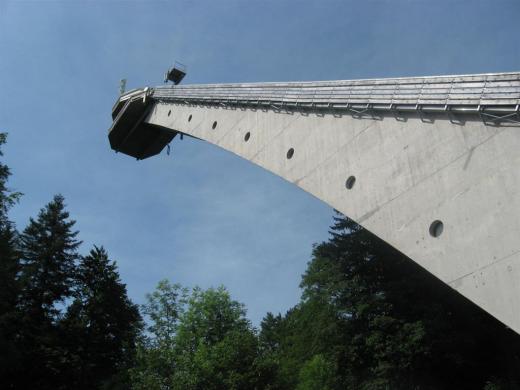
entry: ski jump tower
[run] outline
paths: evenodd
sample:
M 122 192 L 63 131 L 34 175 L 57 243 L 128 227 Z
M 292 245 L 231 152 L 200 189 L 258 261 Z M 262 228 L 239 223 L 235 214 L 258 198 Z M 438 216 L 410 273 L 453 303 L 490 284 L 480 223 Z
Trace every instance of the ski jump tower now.
M 310 193 L 351 218 L 405 254 L 424 268 L 520 334 L 520 73 L 491 74 L 341 81 L 163 86 L 134 90 L 120 96 L 113 108 L 113 123 L 109 131 L 110 145 L 115 150 L 142 160 L 157 154 L 177 135 L 187 135 L 210 142 L 268 170 Z

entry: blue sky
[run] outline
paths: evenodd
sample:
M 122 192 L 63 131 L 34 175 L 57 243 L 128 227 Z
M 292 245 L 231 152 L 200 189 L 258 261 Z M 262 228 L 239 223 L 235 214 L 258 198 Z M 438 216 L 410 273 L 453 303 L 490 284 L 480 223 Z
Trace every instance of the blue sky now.
M 10 186 L 26 194 L 10 214 L 20 230 L 55 193 L 63 193 L 84 242 L 84 253 L 94 244 L 104 245 L 117 263 L 132 300 L 140 303 L 162 277 L 189 286 L 209 287 L 224 284 L 236 299 L 246 304 L 251 321 L 256 325 L 267 311 L 283 312 L 298 302 L 300 277 L 312 252 L 312 244 L 326 239 L 334 210 L 297 188 L 251 164 L 202 141 L 174 141 L 172 153 L 139 162 L 110 150 L 107 138 L 111 108 L 117 96 L 120 78 L 128 78 L 128 88 L 160 84 L 165 71 L 176 58 L 189 66 L 185 83 L 320 80 L 512 71 L 520 70 L 520 44 L 520 0 L 424 1 L 228 1 L 10 1 L 0 0 L 0 131 L 10 132 L 4 159 L 14 172 Z

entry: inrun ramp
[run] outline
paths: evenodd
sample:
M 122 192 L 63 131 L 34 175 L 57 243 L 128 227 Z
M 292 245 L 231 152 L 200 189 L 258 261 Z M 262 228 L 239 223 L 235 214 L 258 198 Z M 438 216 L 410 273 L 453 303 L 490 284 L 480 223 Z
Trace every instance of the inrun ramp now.
M 187 85 L 137 89 L 120 96 L 113 108 L 113 124 L 108 134 L 113 149 L 141 160 L 157 154 L 177 135 L 187 135 L 213 143 L 286 179 L 348 216 L 405 254 L 420 265 L 520 334 L 520 114 L 520 72 L 475 75 L 312 82 Z

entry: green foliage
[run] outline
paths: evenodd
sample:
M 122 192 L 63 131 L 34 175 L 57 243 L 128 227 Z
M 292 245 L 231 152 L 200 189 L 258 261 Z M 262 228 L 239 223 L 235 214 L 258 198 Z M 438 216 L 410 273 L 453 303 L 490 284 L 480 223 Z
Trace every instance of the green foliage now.
M 174 389 L 250 389 L 255 388 L 256 377 L 254 366 L 257 350 L 257 341 L 254 334 L 249 331 L 234 330 L 229 332 L 220 340 L 210 344 L 201 341 L 192 352 L 180 354 L 178 369 L 174 372 L 173 379 Z
M 7 183 L 9 178 L 11 174 L 9 167 L 7 165 L 0 163 L 0 226 L 5 226 L 8 222 L 7 214 L 9 210 L 20 198 L 22 194 L 19 192 L 12 191 L 8 188 Z M 0 157 L 3 156 L 2 147 L 6 142 L 7 138 L 7 133 L 0 133 Z
M 163 346 L 154 346 L 147 344 L 142 340 L 138 347 L 134 366 L 129 369 L 129 375 L 132 389 L 139 390 L 158 389 L 172 389 L 171 379 L 175 366 L 174 355 L 174 350 Z
M 7 183 L 11 174 L 8 166 L 0 162 L 0 385 L 12 383 L 12 378 L 20 368 L 21 362 L 21 353 L 15 341 L 17 338 L 20 325 L 20 316 L 17 310 L 18 300 L 20 293 L 20 287 L 17 277 L 20 270 L 19 252 L 17 248 L 17 233 L 12 222 L 8 219 L 8 211 L 17 201 L 22 194 L 9 190 Z M 0 156 L 4 156 L 1 147 L 5 144 L 7 135 L 0 132 Z
M 141 306 L 141 312 L 148 321 L 147 334 L 142 336 L 140 344 L 137 351 L 136 364 L 130 371 L 130 376 L 132 380 L 132 389 L 158 389 L 173 388 L 171 383 L 174 371 L 177 367 L 176 336 L 180 319 L 184 314 L 188 301 L 188 290 L 177 284 L 172 284 L 167 280 L 160 280 L 154 292 L 146 295 L 146 303 Z
M 278 381 L 293 389 L 295 383 L 294 372 L 302 370 L 312 356 L 319 353 L 336 368 L 334 388 L 373 389 L 391 389 L 483 388 L 486 379 L 494 374 L 502 378 L 516 378 L 519 371 L 519 339 L 495 320 L 405 257 L 347 218 L 337 217 L 332 228 L 330 240 L 314 247 L 313 257 L 302 279 L 302 301 L 281 320 L 282 336 L 277 353 L 280 358 Z M 489 356 L 501 356 L 490 363 Z M 516 347 L 505 347 L 506 343 Z
M 129 299 L 115 264 L 102 247 L 94 247 L 86 257 L 78 254 L 79 241 L 62 196 L 57 195 L 19 235 L 7 214 L 21 195 L 8 189 L 9 167 L 0 163 L 0 388 L 75 389 L 138 389 L 227 390 L 254 389 L 283 390 L 476 389 L 518 389 L 520 381 L 520 338 L 395 250 L 347 218 L 338 216 L 332 226 L 330 239 L 316 246 L 301 283 L 302 299 L 284 315 L 267 313 L 257 332 L 246 318 L 245 306 L 232 299 L 225 287 L 189 290 L 162 280 L 140 309 L 147 321 L 144 328 L 137 307 Z M 0 134 L 0 147 L 6 142 L 5 134 Z
M 178 343 L 179 348 L 183 351 L 191 351 L 197 348 L 198 345 L 213 345 L 223 340 L 226 335 L 232 331 L 247 331 L 251 325 L 245 317 L 245 311 L 244 306 L 236 301 L 233 301 L 225 288 L 222 286 L 216 289 L 203 290 L 199 288 L 194 288 L 188 301 L 188 307 L 181 319 L 179 328 Z
M 58 389 L 129 388 L 126 373 L 129 366 L 133 364 L 136 340 L 140 329 L 140 317 L 137 307 L 131 303 L 126 294 L 126 289 L 120 280 L 115 263 L 110 262 L 105 249 L 95 247 L 88 256 L 81 257 L 77 251 L 81 242 L 77 238 L 78 232 L 73 230 L 75 222 L 70 219 L 62 196 L 58 195 L 40 211 L 36 219 L 31 218 L 27 227 L 19 235 L 6 214 L 19 198 L 21 193 L 10 191 L 6 184 L 10 174 L 9 168 L 0 162 L 0 387 L 18 389 L 32 388 L 45 389 Z M 6 135 L 0 132 L 0 147 L 5 143 Z
M 158 284 L 154 292 L 146 295 L 146 303 L 141 306 L 142 313 L 149 318 L 150 325 L 147 327 L 147 331 L 153 336 L 152 340 L 157 346 L 173 347 L 173 343 L 178 327 L 178 323 L 180 318 L 184 313 L 188 295 L 188 289 L 180 287 L 180 284 L 172 284 L 167 280 L 161 280 Z
M 21 194 L 10 190 L 7 185 L 10 174 L 9 168 L 0 162 L 0 388 L 12 389 L 129 388 L 126 376 L 127 369 L 133 362 L 135 351 L 135 340 L 139 333 L 140 319 L 137 307 L 131 303 L 126 294 L 126 289 L 120 280 L 115 263 L 109 261 L 106 251 L 102 248 L 94 248 L 88 256 L 80 257 L 77 251 L 81 242 L 76 239 L 78 232 L 73 230 L 74 224 L 65 208 L 64 198 L 58 195 L 42 209 L 36 219 L 31 218 L 22 234 L 18 234 L 8 216 L 8 211 L 20 198 Z M 6 141 L 6 135 L 0 132 L 0 149 Z
M 309 300 L 299 304 L 287 312 L 285 316 L 268 314 L 262 320 L 259 336 L 261 354 L 263 363 L 272 369 L 267 373 L 271 377 L 270 386 L 274 389 L 294 389 L 300 381 L 299 374 L 302 367 L 316 355 L 321 355 L 325 358 L 331 357 L 333 361 L 343 340 L 341 336 L 343 331 L 339 326 L 335 312 L 324 302 L 317 300 Z
M 8 322 L 12 320 L 12 314 L 15 309 L 17 303 L 19 292 L 19 285 L 17 281 L 17 276 L 20 269 L 19 260 L 19 253 L 16 242 L 17 234 L 12 222 L 8 218 L 8 210 L 17 202 L 21 195 L 20 193 L 9 190 L 7 183 L 11 174 L 8 166 L 0 163 L 0 332 L 6 331 L 9 326 Z M 4 133 L 0 133 L 0 156 L 3 156 L 1 147 L 5 144 L 7 135 Z M 7 337 L 0 337 L 6 341 Z M 0 344 L 0 350 L 3 350 L 2 346 Z
M 141 319 L 137 307 L 128 299 L 125 285 L 121 282 L 117 268 L 116 263 L 109 260 L 107 252 L 102 248 L 94 247 L 87 256 L 82 257 L 76 271 L 76 279 L 75 298 L 67 309 L 64 319 L 59 322 L 62 334 L 66 336 L 66 344 L 65 348 L 72 357 L 67 371 L 70 376 L 70 381 L 74 388 L 99 388 L 104 384 L 114 380 L 117 375 L 126 371 L 133 363 L 134 350 L 141 323 Z M 112 384 L 111 389 L 116 385 Z
M 179 361 L 178 368 L 173 375 L 174 388 L 183 389 L 196 389 L 200 388 L 211 389 L 243 389 L 254 388 L 254 376 L 252 368 L 256 357 L 256 339 L 249 323 L 245 316 L 245 310 L 242 304 L 232 300 L 229 294 L 223 287 L 216 289 L 201 290 L 195 287 L 188 302 L 188 308 L 181 319 L 177 339 L 177 348 L 179 355 Z
M 172 342 L 168 349 L 144 348 L 145 366 L 154 370 L 140 370 L 142 380 L 134 382 L 135 388 L 212 389 L 256 388 L 260 389 L 359 389 L 368 390 L 391 389 L 473 389 L 496 388 L 513 389 L 517 387 L 520 365 L 518 336 L 505 329 L 496 321 L 396 251 L 347 218 L 337 217 L 332 228 L 330 240 L 314 247 L 312 260 L 302 278 L 302 301 L 284 315 L 268 313 L 261 323 L 260 330 L 256 337 L 245 317 L 243 306 L 231 300 L 225 289 L 194 290 L 188 300 L 179 305 L 176 297 L 168 312 L 174 313 Z M 161 357 L 169 355 L 168 365 Z M 161 302 L 160 291 L 154 301 Z
M 72 294 L 75 263 L 79 256 L 76 250 L 81 243 L 75 239 L 77 232 L 71 231 L 75 222 L 69 219 L 69 214 L 65 209 L 63 196 L 57 195 L 46 207 L 41 210 L 36 220 L 32 219 L 19 237 L 20 258 L 20 268 L 17 279 L 20 289 L 17 311 L 19 326 L 17 337 L 17 348 L 21 355 L 21 369 L 25 371 L 25 376 L 17 378 L 25 387 L 49 388 L 56 387 L 61 380 L 58 376 L 65 352 L 62 347 L 58 324 L 60 317 L 60 308 Z
M 76 239 L 78 231 L 72 231 L 75 221 L 69 219 L 69 214 L 65 209 L 64 196 L 56 195 L 53 200 L 41 210 L 36 220 L 31 218 L 29 224 L 20 236 L 22 257 L 21 279 L 24 289 L 24 293 L 22 297 L 22 304 L 30 317 L 41 322 L 55 322 L 60 310 L 55 306 L 71 296 L 74 282 L 74 272 L 75 264 L 79 257 L 77 250 L 81 242 Z
M 198 288 L 193 289 L 190 294 L 177 284 L 173 285 L 166 281 L 161 281 L 154 292 L 147 296 L 147 301 L 142 310 L 150 320 L 149 335 L 139 350 L 136 368 L 130 370 L 134 389 L 154 388 L 189 389 L 251 389 L 256 387 L 259 376 L 255 367 L 258 354 L 258 342 L 249 322 L 245 317 L 245 310 L 242 304 L 232 300 L 228 292 L 222 287 L 205 290 Z
M 323 355 L 318 354 L 304 364 L 299 373 L 299 382 L 295 390 L 330 390 L 334 381 L 335 371 L 333 364 L 327 361 Z

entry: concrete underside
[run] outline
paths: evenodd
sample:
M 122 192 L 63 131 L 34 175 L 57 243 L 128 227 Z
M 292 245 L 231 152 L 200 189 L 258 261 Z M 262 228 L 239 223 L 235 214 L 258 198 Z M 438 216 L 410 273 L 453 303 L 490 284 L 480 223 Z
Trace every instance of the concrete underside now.
M 412 114 L 397 119 L 393 116 L 357 119 L 349 115 L 291 113 L 280 111 L 200 106 L 172 103 L 156 102 L 145 122 L 205 140 L 252 162 L 289 181 L 348 216 L 394 247 L 520 334 L 520 168 L 520 127 L 503 125 L 497 127 L 486 125 L 476 116 L 464 118 L 464 123 L 452 123 L 446 114 L 427 115 L 426 121 Z M 433 237 L 428 230 L 435 220 L 441 220 L 445 228 L 439 237 Z M 346 181 L 352 175 L 356 179 L 352 189 L 346 189 Z M 294 155 L 288 160 L 287 151 L 294 148 Z

